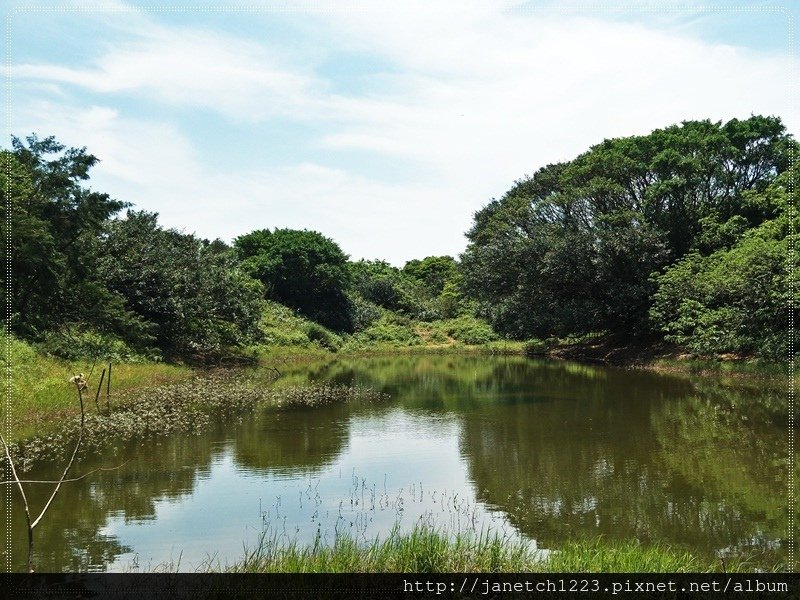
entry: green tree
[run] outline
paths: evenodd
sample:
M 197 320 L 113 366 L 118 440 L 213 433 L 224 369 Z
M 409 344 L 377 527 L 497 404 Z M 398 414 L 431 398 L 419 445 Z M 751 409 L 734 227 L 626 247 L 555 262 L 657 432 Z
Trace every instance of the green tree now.
M 650 312 L 653 326 L 665 335 L 666 339 L 699 354 L 708 355 L 723 353 L 757 354 L 776 360 L 785 359 L 789 351 L 789 311 L 797 310 L 790 293 L 790 276 L 798 276 L 797 264 L 790 263 L 789 243 L 792 230 L 797 231 L 797 220 L 791 228 L 788 189 L 790 172 L 785 172 L 764 194 L 760 202 L 755 198 L 749 199 L 763 206 L 771 204 L 780 210 L 777 217 L 739 235 L 736 242 L 707 255 L 696 251 L 689 254 L 654 279 L 658 286 Z
M 478 302 L 478 309 L 499 331 L 521 337 L 609 330 L 628 334 L 648 331 L 648 310 L 656 286 L 649 276 L 694 250 L 712 253 L 735 242 L 746 229 L 756 227 L 774 216 L 774 204 L 761 196 L 788 166 L 793 141 L 778 118 L 756 116 L 722 123 L 691 121 L 654 131 L 649 135 L 607 140 L 569 162 L 551 165 L 516 183 L 501 199 L 493 201 L 476 213 L 466 252 L 461 257 L 465 291 Z
M 236 238 L 234 248 L 244 270 L 265 285 L 268 297 L 295 308 L 309 318 L 338 331 L 353 331 L 353 326 L 350 303 L 346 295 L 350 280 L 346 256 L 335 242 L 317 232 L 305 230 L 277 229 L 273 231 L 264 228 Z
M 420 260 L 415 259 L 407 262 L 403 268 L 403 274 L 419 282 L 430 297 L 435 297 L 442 293 L 445 284 L 458 278 L 458 262 L 450 256 L 430 256 Z
M 108 288 L 124 298 L 127 306 L 143 320 L 151 324 L 157 346 L 168 354 L 206 360 L 219 358 L 239 346 L 255 341 L 258 337 L 258 324 L 263 308 L 263 287 L 239 269 L 230 253 L 220 251 L 220 246 L 174 230 L 161 228 L 154 213 L 128 211 L 127 218 L 115 221 L 109 225 L 107 237 L 103 240 L 97 272 Z
M 372 261 L 362 260 L 349 263 L 348 267 L 351 275 L 352 289 L 363 298 L 379 306 L 392 310 L 413 314 L 416 308 L 415 291 L 412 287 L 411 282 L 407 281 L 400 270 L 385 261 L 376 260 Z
M 126 205 L 85 187 L 89 171 L 99 160 L 84 149 L 67 148 L 52 137 L 40 139 L 33 134 L 24 141 L 12 137 L 12 151 L 2 151 L 3 172 L 0 176 L 0 209 L 4 230 L 8 219 L 10 230 L 6 231 L 11 271 L 11 329 L 19 335 L 38 340 L 47 330 L 73 323 L 88 324 L 97 329 L 125 330 L 135 325 L 132 315 L 125 311 L 122 300 L 108 291 L 96 277 L 95 269 L 99 244 L 109 220 Z M 4 270 L 2 290 L 7 290 Z

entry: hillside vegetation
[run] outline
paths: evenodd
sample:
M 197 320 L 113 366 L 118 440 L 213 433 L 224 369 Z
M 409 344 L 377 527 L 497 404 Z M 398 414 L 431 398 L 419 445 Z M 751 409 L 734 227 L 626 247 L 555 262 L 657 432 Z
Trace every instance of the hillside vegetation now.
M 785 359 L 789 352 L 789 310 L 795 310 L 790 285 L 798 270 L 791 251 L 797 224 L 791 196 L 798 169 L 791 166 L 797 145 L 778 118 L 755 116 L 745 120 L 684 122 L 640 136 L 606 140 L 570 161 L 543 167 L 476 212 L 463 256 L 431 256 L 397 267 L 380 260 L 352 261 L 336 242 L 317 231 L 261 228 L 239 237 L 231 244 L 161 227 L 157 214 L 131 210 L 129 204 L 89 188 L 90 170 L 99 160 L 84 149 L 66 148 L 53 138 L 13 138 L 11 149 L 2 151 L 0 186 L 3 228 L 9 226 L 11 286 L 0 286 L 11 306 L 8 333 L 39 353 L 67 361 L 164 361 L 206 365 L 248 361 L 276 352 L 365 352 L 390 349 L 485 347 L 545 352 L 564 342 L 601 337 L 618 345 L 669 343 L 695 355 Z

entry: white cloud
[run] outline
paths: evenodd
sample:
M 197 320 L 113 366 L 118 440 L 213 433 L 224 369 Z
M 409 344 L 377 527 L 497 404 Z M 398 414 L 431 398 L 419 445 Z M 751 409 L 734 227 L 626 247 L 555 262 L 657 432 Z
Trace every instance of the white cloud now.
M 640 133 L 687 119 L 747 117 L 752 113 L 779 114 L 793 130 L 799 121 L 789 94 L 789 58 L 695 39 L 674 30 L 604 18 L 601 12 L 552 11 L 506 12 L 507 6 L 490 3 L 446 3 L 408 2 L 390 9 L 362 6 L 297 15 L 307 31 L 294 47 L 273 48 L 264 43 L 236 38 L 235 33 L 169 26 L 141 16 L 134 31 L 87 67 L 63 66 L 54 59 L 14 66 L 13 77 L 24 86 L 44 85 L 87 90 L 108 100 L 89 108 L 51 96 L 51 103 L 17 107 L 23 131 L 67 132 L 73 144 L 85 145 L 103 159 L 96 185 L 162 214 L 167 225 L 182 225 L 207 237 L 229 237 L 263 226 L 309 227 L 333 236 L 353 256 L 385 257 L 397 262 L 431 253 L 459 253 L 473 211 L 509 187 L 513 180 L 547 163 L 568 159 L 605 138 Z M 316 136 L 304 150 L 308 157 L 292 166 L 222 173 L 166 116 L 159 122 L 109 107 L 125 94 L 190 110 L 199 107 L 219 113 L 245 136 L 261 135 L 257 126 L 266 120 L 286 119 L 315 125 Z M 392 66 L 387 72 L 368 73 L 368 92 L 356 93 L 329 84 L 319 66 L 309 62 L 303 45 L 324 44 L 334 60 L 337 52 L 364 53 Z M 416 165 L 426 175 L 388 184 L 379 173 L 364 175 L 352 159 L 353 151 L 375 154 Z
M 125 37 L 97 59 L 93 65 L 83 68 L 44 63 L 28 63 L 12 66 L 12 75 L 15 79 L 65 84 L 98 93 L 129 94 L 179 106 L 208 108 L 235 119 L 250 121 L 294 113 L 302 108 L 305 102 L 313 97 L 315 82 L 309 75 L 284 68 L 276 56 L 258 43 L 240 40 L 233 36 L 205 30 L 175 29 L 145 23 L 138 25 L 143 28 L 133 36 Z
M 463 215 L 457 228 L 448 230 L 441 225 L 454 219 L 447 204 L 436 202 L 448 192 L 441 187 L 408 185 L 394 186 L 309 162 L 263 170 L 230 172 L 207 168 L 199 153 L 179 130 L 168 122 L 155 122 L 123 117 L 114 109 L 98 106 L 86 109 L 40 102 L 30 105 L 16 122 L 17 128 L 26 131 L 36 128 L 54 135 L 69 146 L 85 146 L 102 160 L 92 175 L 91 187 L 112 193 L 113 197 L 135 203 L 135 208 L 159 212 L 161 224 L 210 238 L 221 237 L 229 240 L 255 228 L 280 227 L 316 229 L 336 239 L 353 258 L 385 258 L 401 265 L 409 256 L 425 256 L 428 252 L 445 253 L 458 246 L 462 232 L 467 225 L 469 215 Z M 420 239 L 436 240 L 417 251 L 414 246 L 415 233 Z M 411 233 L 406 225 L 410 222 L 415 224 Z

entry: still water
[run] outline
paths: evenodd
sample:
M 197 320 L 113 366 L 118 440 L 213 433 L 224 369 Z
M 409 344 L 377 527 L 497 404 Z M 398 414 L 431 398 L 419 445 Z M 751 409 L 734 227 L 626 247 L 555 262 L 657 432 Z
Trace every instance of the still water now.
M 75 473 L 128 461 L 123 467 L 68 484 L 36 532 L 36 565 L 42 571 L 195 569 L 231 564 L 263 540 L 331 543 L 338 533 L 369 541 L 423 522 L 452 531 L 486 531 L 529 541 L 533 547 L 549 551 L 570 538 L 599 536 L 673 544 L 705 557 L 747 555 L 765 568 L 788 557 L 788 436 L 786 391 L 763 383 L 677 376 L 514 357 L 416 356 L 391 358 L 347 359 L 312 365 L 280 366 L 283 376 L 276 385 L 306 384 L 314 381 L 369 386 L 391 394 L 390 402 L 260 411 L 239 421 L 221 422 L 199 435 L 175 436 L 158 442 L 113 449 L 101 457 L 84 460 Z M 22 515 L 16 506 L 12 516 L 12 568 L 24 570 L 26 549 Z M 39 506 L 46 499 L 44 486 L 32 486 L 32 503 Z M 44 469 L 27 475 L 32 479 L 53 477 Z M 246 375 L 258 381 L 260 372 Z

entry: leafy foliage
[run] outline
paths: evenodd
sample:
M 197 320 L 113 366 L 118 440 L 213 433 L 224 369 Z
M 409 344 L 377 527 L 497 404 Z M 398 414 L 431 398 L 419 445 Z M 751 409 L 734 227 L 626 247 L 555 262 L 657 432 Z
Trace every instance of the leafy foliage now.
M 366 329 L 383 316 L 384 310 L 379 306 L 365 299 L 357 293 L 350 293 L 348 297 L 350 304 L 351 315 L 354 331 L 358 332 Z
M 786 190 L 790 173 L 786 172 L 769 190 L 771 196 L 782 208 L 778 217 L 740 235 L 739 240 L 729 248 L 725 246 L 706 256 L 698 252 L 692 252 L 655 279 L 658 284 L 650 314 L 654 326 L 664 333 L 667 340 L 677 343 L 698 354 L 709 355 L 724 353 L 755 354 L 778 360 L 787 358 L 789 350 L 788 316 L 790 310 L 796 310 L 790 295 L 790 271 L 797 277 L 797 265 L 791 265 L 789 259 L 789 198 Z
M 381 260 L 350 262 L 336 242 L 313 230 L 261 229 L 237 238 L 232 249 L 220 240 L 210 241 L 159 226 L 156 214 L 129 211 L 125 218 L 116 219 L 126 204 L 87 187 L 89 172 L 98 160 L 84 149 L 67 148 L 52 138 L 15 138 L 2 156 L 0 219 L 10 242 L 12 332 L 51 353 L 70 358 L 101 354 L 129 360 L 163 356 L 209 360 L 264 342 L 268 345 L 363 349 L 372 344 L 402 346 L 426 343 L 492 344 L 500 333 L 520 340 L 565 338 L 603 330 L 619 337 L 658 334 L 698 354 L 738 353 L 780 358 L 788 351 L 787 317 L 793 306 L 788 283 L 798 267 L 790 264 L 789 163 L 796 144 L 777 117 L 754 117 L 726 122 L 689 121 L 640 136 L 606 140 L 569 162 L 547 165 L 477 212 L 460 262 L 447 255 L 408 261 L 401 270 Z
M 306 333 L 307 337 L 313 342 L 317 342 L 322 347 L 328 350 L 335 352 L 342 346 L 342 339 L 337 335 L 317 323 L 312 322 L 307 325 Z
M 366 300 L 376 305 L 392 310 L 408 313 L 413 313 L 417 304 L 412 283 L 406 278 L 400 270 L 384 261 L 371 261 L 361 260 L 357 262 L 351 262 L 348 266 L 351 274 L 353 291 Z
M 45 331 L 70 323 L 91 323 L 98 330 L 122 331 L 140 328 L 137 319 L 125 309 L 121 300 L 105 289 L 95 276 L 98 245 L 109 219 L 126 205 L 85 187 L 89 169 L 97 163 L 97 158 L 82 149 L 67 148 L 51 137 L 40 139 L 31 135 L 24 141 L 12 137 L 12 150 L 1 152 L 3 167 L 0 177 L 0 218 L 9 246 L 9 260 L 13 277 L 10 302 L 12 310 L 11 331 L 27 337 L 40 338 Z M 6 293 L 5 270 L 2 275 L 2 294 Z
M 412 260 L 407 262 L 403 268 L 402 273 L 422 285 L 426 294 L 430 297 L 436 297 L 443 292 L 445 285 L 458 277 L 458 264 L 451 256 L 430 256 L 420 260 Z
M 471 345 L 479 345 L 488 343 L 497 340 L 499 337 L 487 322 L 469 315 L 463 315 L 457 318 L 444 320 L 436 322 L 436 330 L 443 332 L 449 337 L 464 344 Z
M 44 334 L 42 341 L 39 345 L 39 349 L 50 355 L 59 357 L 69 360 L 78 360 L 83 358 L 102 359 L 119 363 L 124 362 L 158 361 L 160 357 L 159 353 L 151 348 L 149 352 L 136 351 L 121 338 L 112 334 L 104 334 L 74 326 L 67 326 L 54 331 L 49 331 Z
M 400 347 L 421 345 L 423 340 L 412 326 L 412 322 L 409 318 L 393 313 L 386 313 L 378 320 L 365 329 L 353 335 L 348 344 L 348 349 L 360 350 L 383 346 L 393 346 Z
M 779 192 L 771 184 L 787 169 L 794 142 L 778 118 L 757 116 L 721 123 L 690 121 L 641 136 L 607 140 L 569 162 L 549 165 L 519 182 L 499 200 L 494 200 L 476 213 L 462 265 L 466 293 L 478 301 L 478 310 L 501 332 L 519 339 L 558 336 L 603 330 L 643 335 L 672 322 L 673 339 L 686 341 L 698 328 L 688 322 L 678 328 L 673 314 L 648 314 L 660 281 L 686 282 L 689 272 L 697 272 L 705 256 L 731 249 L 747 236 L 746 232 L 776 217 Z M 783 304 L 766 298 L 783 293 L 771 286 L 781 278 L 775 267 L 783 251 L 773 246 L 767 264 L 750 265 L 749 275 L 760 276 L 771 291 L 737 310 L 761 315 L 761 319 Z M 751 319 L 737 323 L 724 292 L 720 291 L 715 315 L 703 314 L 707 329 L 757 326 Z M 697 253 L 671 279 L 660 280 L 650 274 L 662 272 L 691 252 Z M 754 256 L 757 242 L 749 241 L 750 247 L 726 258 L 741 268 L 744 254 Z M 671 300 L 662 294 L 662 313 Z M 697 306 L 686 302 L 687 314 Z M 707 347 L 731 347 L 732 342 Z
M 110 290 L 125 298 L 127 306 L 148 323 L 152 324 L 156 345 L 168 353 L 202 358 L 218 356 L 227 349 L 255 341 L 258 337 L 257 325 L 263 308 L 263 287 L 237 268 L 231 255 L 220 248 L 196 237 L 160 227 L 154 213 L 128 211 L 127 218 L 110 223 L 106 238 L 102 241 L 98 272 Z
M 268 297 L 297 309 L 306 316 L 337 331 L 353 331 L 353 326 L 346 293 L 350 277 L 347 268 L 347 257 L 335 242 L 314 231 L 282 229 L 271 230 L 265 229 L 255 231 L 237 238 L 234 243 L 235 252 L 246 272 L 264 284 Z
M 409 317 L 429 321 L 454 317 L 468 309 L 460 288 L 461 278 L 457 262 L 450 256 L 431 256 L 424 259 L 408 261 L 402 270 L 394 267 L 383 261 L 361 261 L 349 263 L 355 295 L 383 308 L 401 313 Z

